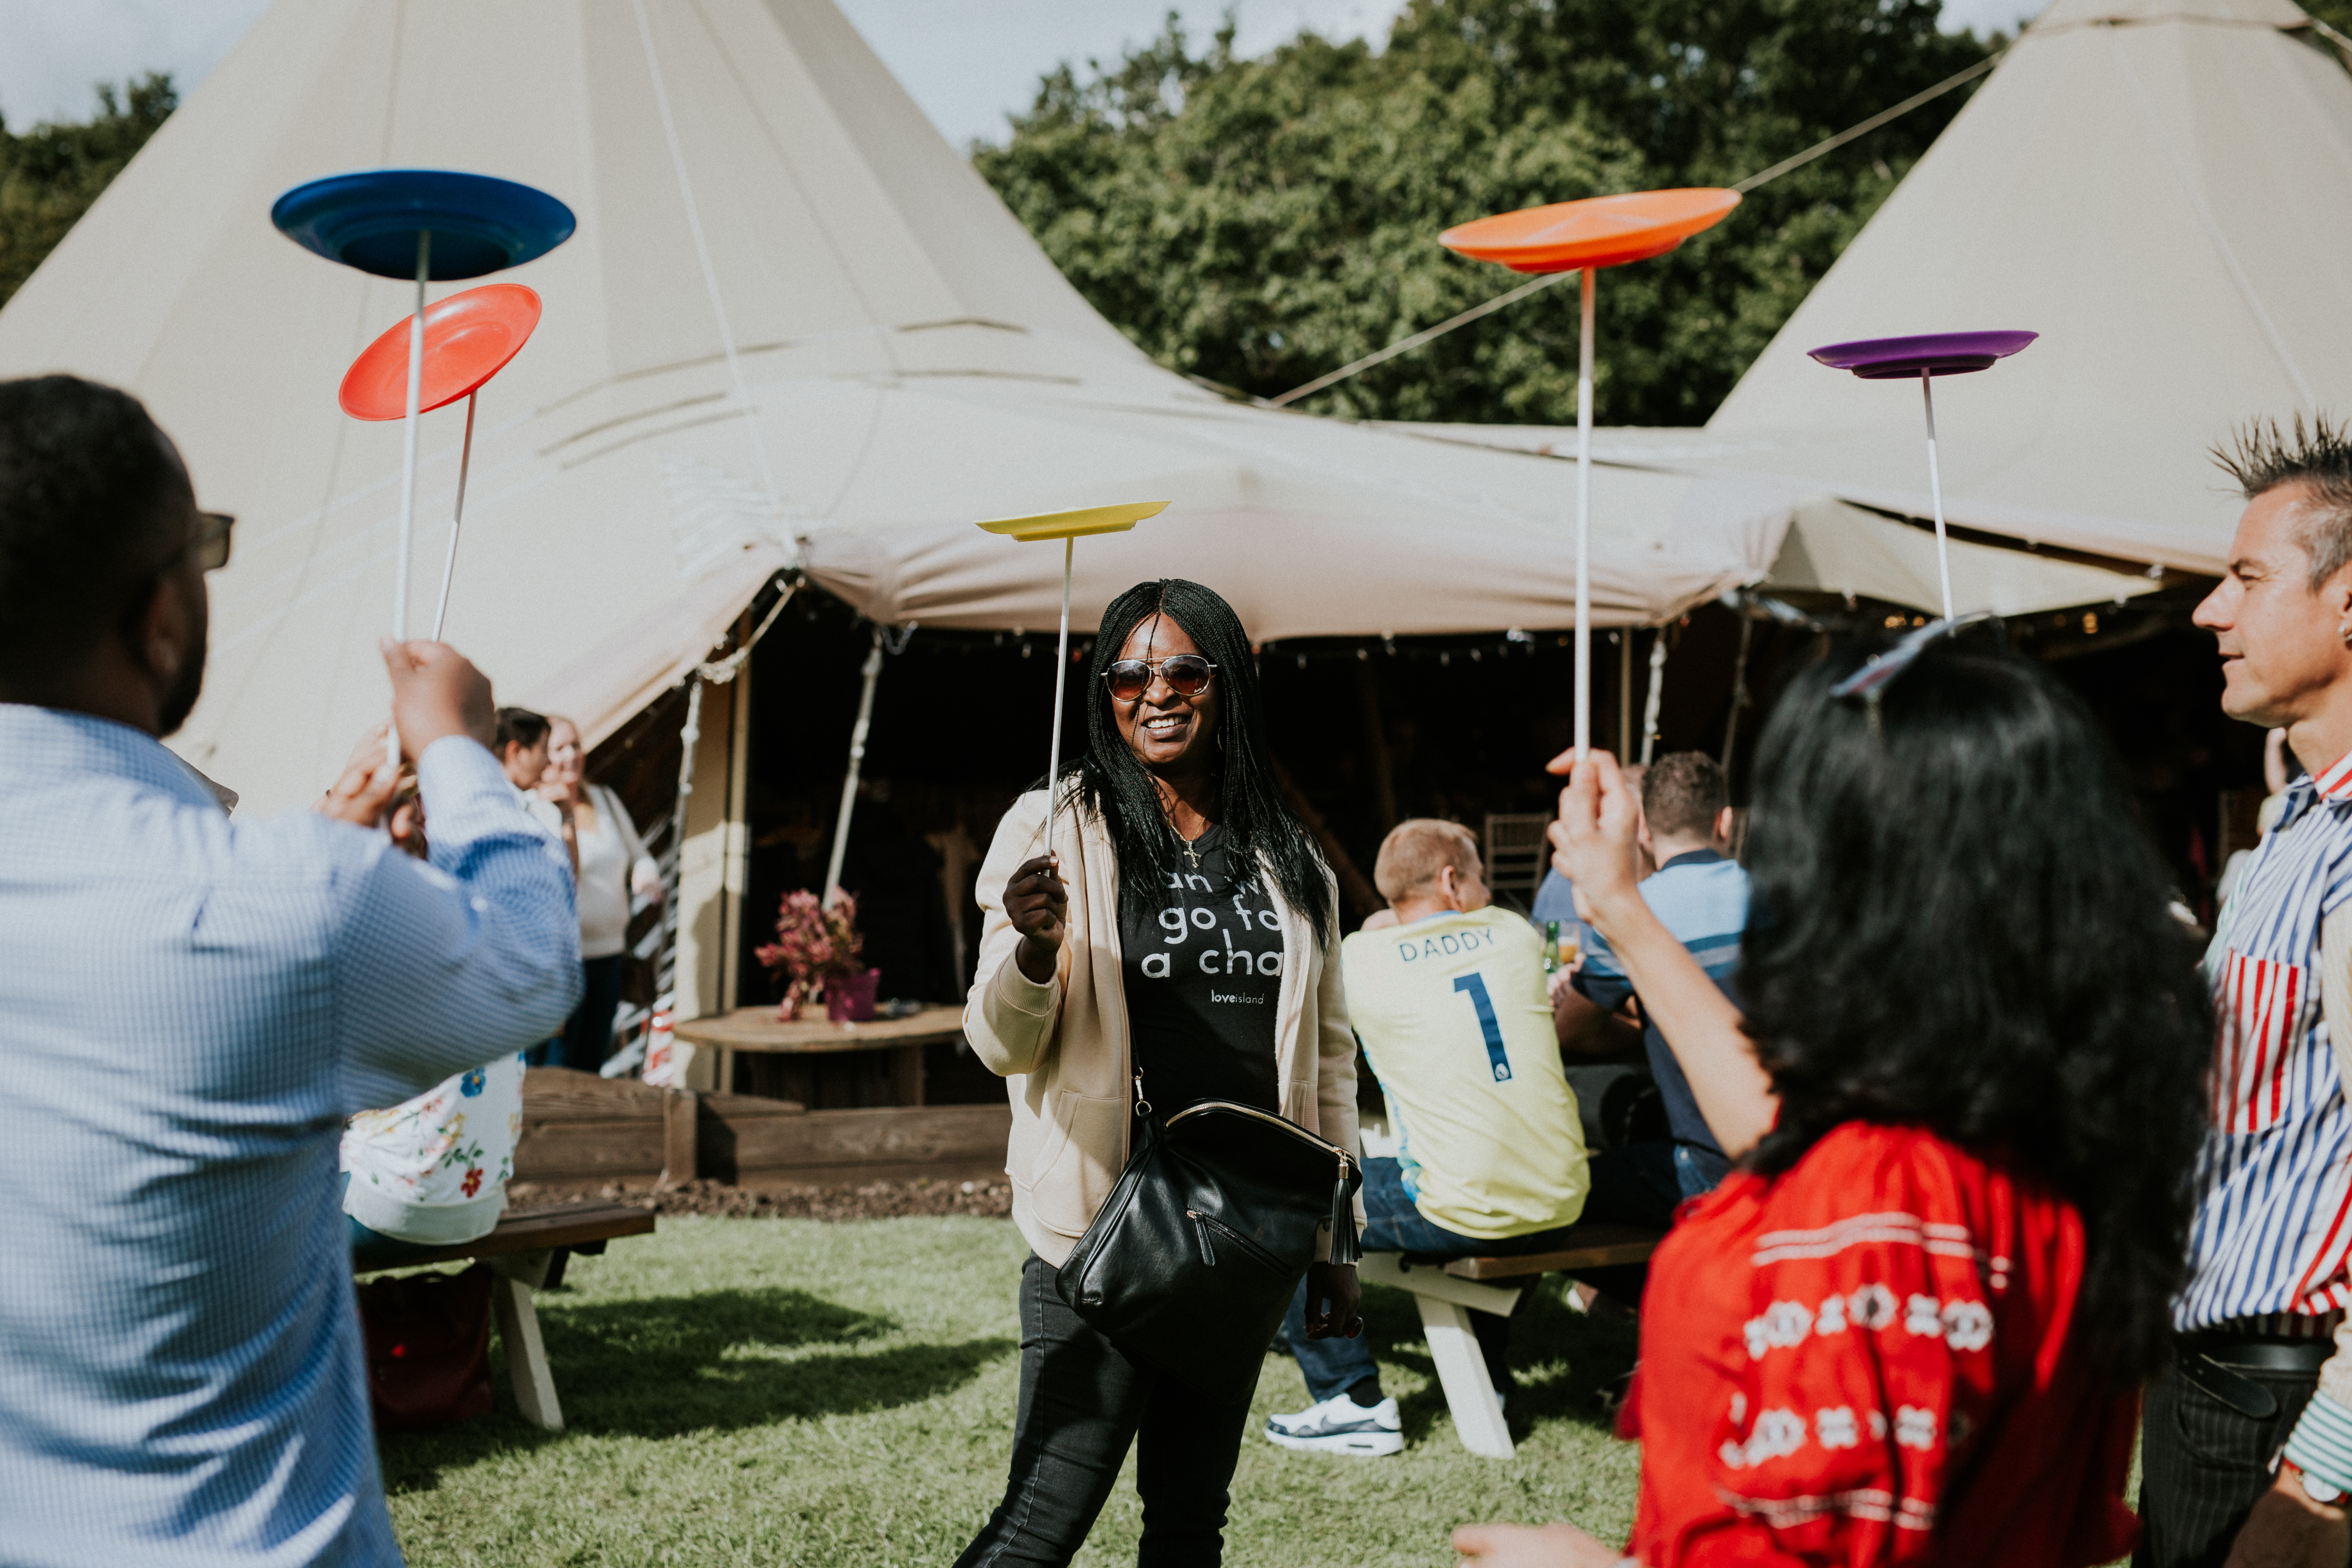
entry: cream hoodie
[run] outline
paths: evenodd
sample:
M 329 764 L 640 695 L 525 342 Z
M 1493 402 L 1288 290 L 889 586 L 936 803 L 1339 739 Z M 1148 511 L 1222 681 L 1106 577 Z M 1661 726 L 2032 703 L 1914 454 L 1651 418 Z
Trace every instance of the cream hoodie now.
M 1016 868 L 1043 850 L 1045 795 L 1041 789 L 1020 796 L 1001 822 L 978 877 L 977 896 L 985 918 L 977 969 L 963 1019 L 968 1040 L 986 1067 L 1005 1079 L 1013 1118 L 1006 1169 L 1013 1188 L 1013 1218 L 1036 1254 L 1051 1266 L 1062 1265 L 1108 1195 L 1128 1159 L 1130 1122 L 1130 1051 L 1118 928 L 1118 872 L 1115 850 L 1098 814 L 1067 803 L 1055 815 L 1055 843 L 1070 900 L 1056 977 L 1041 984 L 1022 974 L 1014 957 L 1021 938 L 1002 908 L 1004 887 Z M 1351 1153 L 1358 1152 L 1355 1045 L 1346 1012 L 1337 929 L 1318 934 L 1286 903 L 1273 877 L 1262 879 L 1280 922 L 1286 956 L 1277 995 L 1276 1046 L 1281 1115 Z

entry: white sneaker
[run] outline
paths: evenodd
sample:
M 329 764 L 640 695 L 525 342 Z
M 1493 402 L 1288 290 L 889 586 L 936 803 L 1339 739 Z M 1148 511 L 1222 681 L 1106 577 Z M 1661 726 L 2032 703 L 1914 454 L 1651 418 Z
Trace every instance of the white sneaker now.
M 1344 1392 L 1297 1414 L 1271 1415 L 1264 1431 L 1271 1442 L 1287 1448 L 1364 1457 L 1377 1457 L 1400 1453 L 1403 1446 L 1398 1404 L 1392 1396 L 1370 1408 L 1360 1405 Z

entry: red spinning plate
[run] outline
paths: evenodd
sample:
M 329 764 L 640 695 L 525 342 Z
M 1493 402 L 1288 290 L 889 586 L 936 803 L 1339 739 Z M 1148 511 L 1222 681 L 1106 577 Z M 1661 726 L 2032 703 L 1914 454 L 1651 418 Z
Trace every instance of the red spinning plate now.
M 1616 266 L 1661 255 L 1727 216 L 1742 198 L 1729 189 L 1697 187 L 1662 190 L 1598 197 L 1520 210 L 1457 226 L 1440 234 L 1440 243 L 1472 258 L 1497 262 L 1521 272 L 1544 273 Z
M 501 370 L 529 341 L 542 313 L 540 297 L 527 286 L 499 282 L 448 296 L 426 308 L 420 412 L 438 408 L 472 394 Z M 341 384 L 339 401 L 345 413 L 362 421 L 401 420 L 405 414 L 408 353 L 413 318 L 405 316 L 370 344 L 354 361 Z

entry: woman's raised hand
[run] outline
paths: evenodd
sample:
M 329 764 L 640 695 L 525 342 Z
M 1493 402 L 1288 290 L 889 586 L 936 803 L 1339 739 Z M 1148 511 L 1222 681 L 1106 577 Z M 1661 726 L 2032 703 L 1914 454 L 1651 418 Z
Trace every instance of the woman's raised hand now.
M 1018 867 L 1007 883 L 1003 903 L 1008 919 L 1023 939 L 1014 954 L 1022 973 L 1034 982 L 1043 984 L 1052 980 L 1058 967 L 1058 953 L 1064 941 L 1067 895 L 1058 874 L 1058 857 L 1050 854 L 1031 858 Z
M 1605 750 L 1591 749 L 1583 764 L 1577 764 L 1572 750 L 1555 758 L 1547 767 L 1550 773 L 1572 774 L 1560 796 L 1559 816 L 1547 833 L 1553 848 L 1552 867 L 1571 883 L 1580 904 L 1591 910 L 1605 931 L 1608 911 L 1623 899 L 1637 898 L 1640 878 L 1639 804 L 1625 784 L 1614 757 Z

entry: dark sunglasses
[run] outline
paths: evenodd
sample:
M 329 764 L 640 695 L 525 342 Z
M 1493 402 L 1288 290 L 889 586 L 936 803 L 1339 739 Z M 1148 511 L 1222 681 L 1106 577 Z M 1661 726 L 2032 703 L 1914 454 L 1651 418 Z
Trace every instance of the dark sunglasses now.
M 1936 620 L 1906 635 L 1886 651 L 1872 656 L 1863 667 L 1833 687 L 1832 697 L 1840 699 L 1861 697 L 1874 704 L 1884 689 L 1912 666 L 1925 650 L 1939 639 L 1969 626 L 1996 619 L 1990 611 L 1979 611 L 1954 618 Z
M 215 512 L 199 512 L 200 527 L 189 548 L 202 572 L 208 573 L 223 568 L 230 560 L 232 534 L 236 521 L 234 515 Z
M 1158 660 L 1121 659 L 1111 664 L 1101 675 L 1111 695 L 1118 700 L 1129 701 L 1139 699 L 1149 688 L 1156 672 L 1179 697 L 1199 697 L 1208 687 L 1216 666 L 1200 655 L 1181 655 Z

